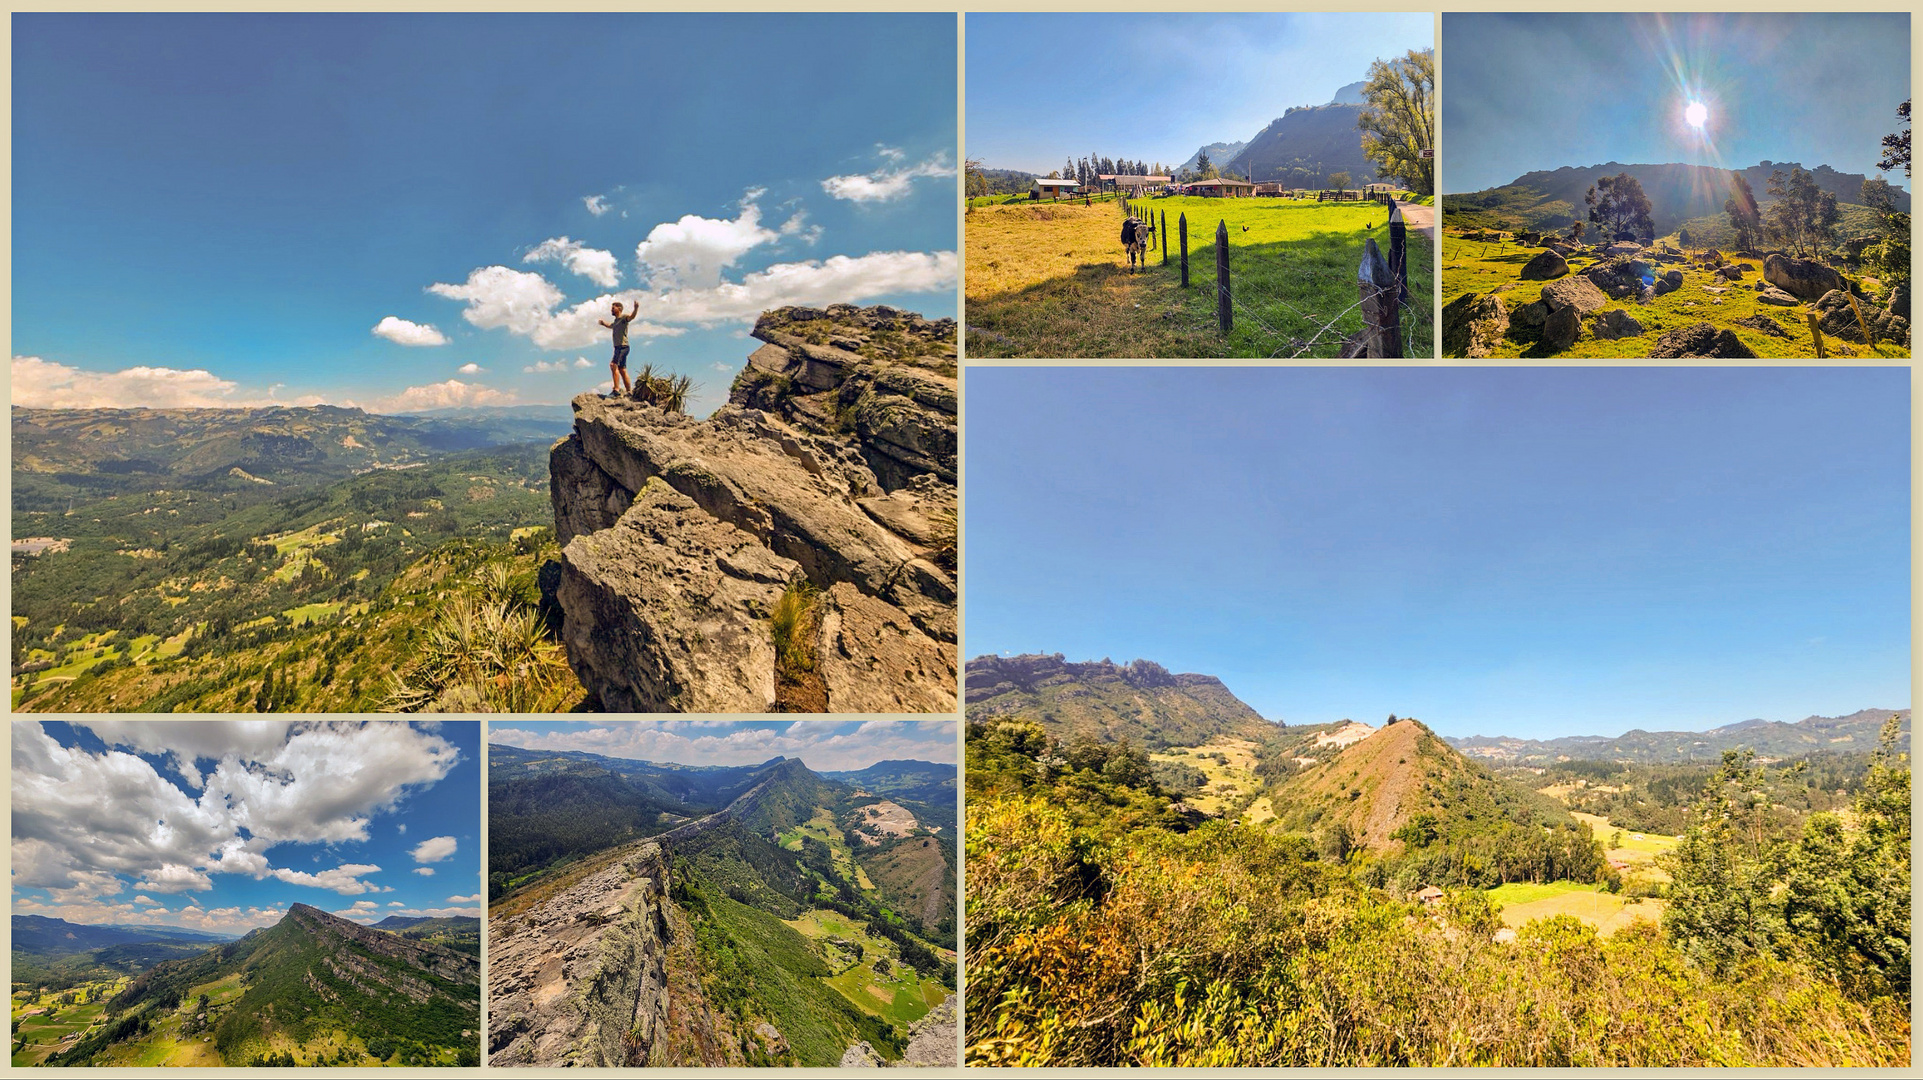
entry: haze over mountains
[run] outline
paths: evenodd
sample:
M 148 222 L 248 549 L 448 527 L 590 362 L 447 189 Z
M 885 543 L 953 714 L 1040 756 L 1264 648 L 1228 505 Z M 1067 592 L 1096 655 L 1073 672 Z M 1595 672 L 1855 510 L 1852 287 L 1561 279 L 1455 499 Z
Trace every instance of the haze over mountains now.
M 1349 172 L 1353 184 L 1367 183 L 1375 176 L 1375 166 L 1361 151 L 1361 132 L 1355 127 L 1365 101 L 1360 92 L 1365 83 L 1360 81 L 1341 87 L 1327 104 L 1291 107 L 1246 141 L 1210 143 L 1198 149 L 1181 168 L 1193 168 L 1204 151 L 1224 176 L 1309 187 L 1323 185 L 1334 172 Z
M 1719 760 L 1724 750 L 1750 748 L 1763 757 L 1782 758 L 1822 752 L 1867 752 L 1875 749 L 1882 726 L 1892 715 L 1900 718 L 1903 734 L 1900 745 L 1908 747 L 1910 710 L 1868 709 L 1837 717 L 1812 716 L 1794 723 L 1753 719 L 1698 732 L 1632 730 L 1620 736 L 1578 736 L 1541 740 L 1501 736 L 1450 737 L 1449 742 L 1467 754 L 1507 764 L 1539 764 L 1571 759 L 1647 763 Z

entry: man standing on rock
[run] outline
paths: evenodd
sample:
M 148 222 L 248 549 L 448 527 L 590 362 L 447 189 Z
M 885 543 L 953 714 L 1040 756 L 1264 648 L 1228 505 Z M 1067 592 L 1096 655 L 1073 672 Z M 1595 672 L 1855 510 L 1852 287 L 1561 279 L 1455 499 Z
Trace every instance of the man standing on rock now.
M 612 386 L 610 396 L 617 396 L 623 393 L 631 393 L 632 388 L 627 371 L 627 360 L 629 352 L 628 329 L 634 313 L 624 314 L 623 304 L 616 300 L 611 307 L 613 322 L 599 320 L 599 325 L 612 330 L 613 354 L 610 366 Z

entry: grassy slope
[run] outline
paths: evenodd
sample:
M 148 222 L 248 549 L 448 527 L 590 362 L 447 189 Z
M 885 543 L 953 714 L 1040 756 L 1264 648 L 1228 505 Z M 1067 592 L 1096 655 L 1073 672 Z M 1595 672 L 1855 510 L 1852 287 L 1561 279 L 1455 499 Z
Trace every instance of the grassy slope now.
M 1168 266 L 1159 248 L 1149 254 L 1150 271 L 1131 275 L 1118 238 L 1123 215 L 1118 204 L 1019 205 L 976 209 L 966 217 L 968 326 L 989 332 L 968 337 L 969 355 L 1056 358 L 1155 357 L 1268 357 L 1278 355 L 1335 356 L 1344 337 L 1362 327 L 1355 276 L 1364 240 L 1371 236 L 1387 254 L 1386 210 L 1375 204 L 1320 204 L 1288 200 L 1170 197 L 1139 200 L 1137 204 L 1167 218 Z M 1431 251 L 1424 235 L 1408 233 L 1411 310 L 1403 313 L 1409 356 L 1427 357 L 1433 352 Z M 1225 219 L 1230 236 L 1231 281 L 1236 300 L 1235 329 L 1225 340 L 1217 334 L 1214 285 L 1214 227 Z M 1180 288 L 1178 216 L 1188 214 L 1191 288 Z M 1346 311 L 1326 335 L 1322 326 Z
M 1642 336 L 1603 341 L 1586 332 L 1562 357 L 1645 357 L 1663 332 L 1699 322 L 1730 328 L 1760 357 L 1805 358 L 1815 355 L 1802 307 L 1786 308 L 1762 304 L 1749 286 L 1760 279 L 1760 260 L 1733 258 L 1751 269 L 1741 287 L 1731 286 L 1718 294 L 1707 290 L 1724 287 L 1701 270 L 1685 267 L 1683 287 L 1645 304 L 1632 300 L 1610 300 L 1602 310 L 1624 309 L 1645 328 Z M 1514 286 L 1499 294 L 1510 312 L 1538 299 L 1547 281 L 1519 281 L 1517 273 L 1540 249 L 1496 243 L 1476 243 L 1445 232 L 1443 239 L 1443 300 L 1445 305 L 1466 292 L 1486 293 L 1506 283 Z M 1535 357 L 1550 355 L 1541 351 L 1538 332 L 1513 327 L 1496 356 Z M 1773 320 L 1790 334 L 1777 338 L 1750 327 L 1735 325 L 1736 320 L 1758 315 Z M 1871 349 L 1825 336 L 1825 345 L 1834 356 L 1869 356 Z M 1596 261 L 1579 256 L 1568 259 L 1572 273 L 1578 273 Z M 1894 347 L 1884 345 L 1881 354 L 1890 356 Z

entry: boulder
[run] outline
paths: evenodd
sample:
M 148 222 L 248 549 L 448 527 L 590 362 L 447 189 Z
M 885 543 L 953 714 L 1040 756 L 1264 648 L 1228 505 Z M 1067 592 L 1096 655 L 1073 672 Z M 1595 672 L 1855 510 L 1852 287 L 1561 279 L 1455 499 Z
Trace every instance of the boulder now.
M 1553 310 L 1544 321 L 1540 338 L 1543 349 L 1551 353 L 1559 353 L 1568 349 L 1579 339 L 1582 329 L 1582 317 L 1580 309 L 1572 303 Z
M 1910 299 L 1911 283 L 1906 280 L 1897 282 L 1891 286 L 1885 305 L 1886 310 L 1892 315 L 1907 319 L 1910 314 Z
M 1645 278 L 1651 276 L 1649 265 L 1641 260 L 1627 257 L 1614 257 L 1590 266 L 1581 273 L 1610 299 L 1624 299 L 1643 292 Z
M 1500 297 L 1488 294 L 1467 293 L 1446 305 L 1442 313 L 1442 341 L 1444 356 L 1464 358 L 1484 358 L 1493 354 L 1507 332 L 1509 324 L 1508 309 Z
M 1546 250 L 1536 254 L 1522 269 L 1518 277 L 1524 280 L 1547 280 L 1560 277 L 1567 274 L 1569 270 L 1566 260 L 1554 251 Z
M 1856 308 L 1851 305 L 1849 294 L 1840 289 L 1826 294 L 1811 306 L 1819 319 L 1819 328 L 1827 336 L 1858 343 L 1867 343 L 1865 324 L 1877 343 L 1907 343 L 1908 335 L 1907 319 L 1858 299 Z M 1858 318 L 1857 306 L 1862 312 Z
M 1601 313 L 1593 322 L 1591 331 L 1596 338 L 1607 340 L 1612 340 L 1643 335 L 1645 328 L 1627 312 L 1619 309 L 1612 309 Z
M 1608 245 L 1604 250 L 1604 254 L 1610 256 L 1632 256 L 1639 255 L 1644 249 L 1642 245 L 1625 241 Z
M 1828 292 L 1847 288 L 1846 283 L 1839 272 L 1817 261 L 1790 258 L 1778 253 L 1771 253 L 1764 261 L 1763 275 L 1766 280 L 1784 291 L 1804 301 L 1818 300 Z
M 1511 325 L 1530 330 L 1540 330 L 1550 311 L 1550 306 L 1539 300 L 1519 306 L 1511 316 Z
M 1759 283 L 1757 302 L 1764 304 L 1785 307 L 1794 307 L 1800 303 L 1797 298 L 1782 290 L 1766 283 Z
M 1577 275 L 1564 278 L 1545 286 L 1542 292 L 1542 300 L 1552 311 L 1567 307 L 1575 307 L 1580 315 L 1585 316 L 1603 308 L 1608 299 L 1587 276 Z
M 1788 338 L 1793 335 L 1778 322 L 1765 315 L 1758 314 L 1734 320 L 1735 324 L 1754 329 L 1768 336 L 1779 338 Z
M 1755 358 L 1755 354 L 1731 330 L 1718 328 L 1708 322 L 1701 322 L 1664 332 L 1647 355 L 1652 358 Z
M 1519 242 L 1525 245 L 1534 246 L 1538 245 L 1543 241 L 1540 232 L 1526 231 L 1518 234 Z
M 1654 294 L 1660 296 L 1676 291 L 1683 285 L 1684 277 L 1681 271 L 1672 269 L 1657 278 L 1654 287 Z
M 1750 270 L 1745 264 L 1737 263 L 1727 263 L 1717 268 L 1716 274 L 1728 280 L 1735 280 L 1740 279 Z

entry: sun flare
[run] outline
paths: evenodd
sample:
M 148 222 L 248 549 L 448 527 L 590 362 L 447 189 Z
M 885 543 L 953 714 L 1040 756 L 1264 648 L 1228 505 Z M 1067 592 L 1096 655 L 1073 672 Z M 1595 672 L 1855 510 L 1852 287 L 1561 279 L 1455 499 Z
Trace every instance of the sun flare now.
M 1686 121 L 1691 127 L 1699 129 L 1703 128 L 1708 118 L 1708 110 L 1706 105 L 1699 101 L 1692 101 L 1687 104 L 1684 115 Z

